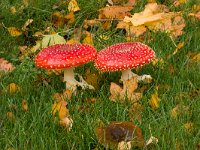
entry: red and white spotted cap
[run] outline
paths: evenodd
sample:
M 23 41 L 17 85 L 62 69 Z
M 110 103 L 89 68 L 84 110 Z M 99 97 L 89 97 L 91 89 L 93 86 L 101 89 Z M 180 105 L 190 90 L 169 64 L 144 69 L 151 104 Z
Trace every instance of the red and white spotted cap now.
M 97 54 L 97 52 L 95 48 L 89 45 L 83 44 L 57 44 L 44 48 L 41 52 L 40 51 L 36 57 L 35 61 L 36 65 L 37 66 L 41 68 L 52 69 L 58 69 L 74 67 L 84 64 L 95 59 Z
M 144 44 L 139 42 L 129 42 L 127 43 L 123 43 L 115 44 L 111 46 L 100 51 L 97 55 L 97 57 L 95 61 L 95 65 L 99 70 L 103 72 L 108 71 L 115 71 L 126 70 L 139 67 L 149 63 L 155 57 L 155 53 L 151 48 Z

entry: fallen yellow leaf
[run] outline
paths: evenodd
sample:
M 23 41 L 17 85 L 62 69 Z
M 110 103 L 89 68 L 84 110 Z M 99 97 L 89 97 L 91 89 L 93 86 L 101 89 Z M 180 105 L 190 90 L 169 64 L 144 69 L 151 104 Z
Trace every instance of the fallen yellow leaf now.
M 20 90 L 20 87 L 16 84 L 14 83 L 10 83 L 6 88 L 6 92 L 8 92 L 12 94 L 13 93 L 15 93 Z
M 149 100 L 149 104 L 153 110 L 155 110 L 159 108 L 160 101 L 160 97 L 159 99 L 157 91 L 155 93 L 151 95 L 151 99 Z
M 10 35 L 14 37 L 20 36 L 22 33 L 20 30 L 15 27 L 8 27 L 7 29 Z
M 192 122 L 188 122 L 183 125 L 185 129 L 189 132 L 192 132 L 194 129 L 194 123 Z
M 52 107 L 52 112 L 55 117 L 56 113 L 58 113 L 59 119 L 62 119 L 66 117 L 69 117 L 69 110 L 65 107 L 67 106 L 67 102 L 62 100 L 63 101 L 57 102 L 59 103 L 55 102 L 54 103 Z
M 15 119 L 15 114 L 14 116 L 13 112 L 7 112 L 6 115 L 7 119 L 11 121 L 14 121 Z
M 13 6 L 10 8 L 10 12 L 13 14 L 16 14 L 17 11 L 15 6 Z
M 75 12 L 80 10 L 80 9 L 76 0 L 70 0 L 69 4 L 68 5 L 68 11 L 71 12 Z
M 93 46 L 94 45 L 93 40 L 93 36 L 90 32 L 87 31 L 83 33 L 87 36 L 83 39 L 82 43 L 92 45 Z
M 23 100 L 22 103 L 22 107 L 23 111 L 26 111 L 27 113 L 28 109 L 28 104 L 26 100 Z
M 65 23 L 72 24 L 75 22 L 75 17 L 74 12 L 70 12 L 70 13 L 64 16 L 64 23 L 67 24 Z

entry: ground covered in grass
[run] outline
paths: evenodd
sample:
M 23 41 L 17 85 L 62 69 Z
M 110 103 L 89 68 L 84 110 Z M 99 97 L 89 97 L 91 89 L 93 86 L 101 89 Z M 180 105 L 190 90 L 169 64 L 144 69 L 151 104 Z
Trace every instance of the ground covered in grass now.
M 121 18 L 107 19 L 109 26 L 102 22 L 103 18 L 99 18 L 99 9 L 106 7 L 107 1 L 90 0 L 86 1 L 82 0 L 76 0 L 80 10 L 73 13 L 67 20 L 65 15 L 70 13 L 68 1 L 49 0 L 31 1 L 22 0 L 6 1 L 4 0 L 0 2 L 0 35 L 1 39 L 0 46 L 0 57 L 6 60 L 16 68 L 11 71 L 1 71 L 0 78 L 0 149 L 93 149 L 105 149 L 99 141 L 94 131 L 99 127 L 104 127 L 113 121 L 129 121 L 141 128 L 144 141 L 147 142 L 151 136 L 155 137 L 157 140 L 148 145 L 138 146 L 133 144 L 131 149 L 188 149 L 200 149 L 200 143 L 200 56 L 200 21 L 195 16 L 187 15 L 190 13 L 196 14 L 200 5 L 195 1 L 189 0 L 185 3 L 174 6 L 174 0 L 167 1 L 159 0 L 156 3 L 166 5 L 170 12 L 182 12 L 185 22 L 185 26 L 179 36 L 174 37 L 168 33 L 161 31 L 146 30 L 146 32 L 138 36 L 128 35 L 124 29 L 116 29 L 116 25 Z M 36 67 L 34 59 L 41 47 L 37 49 L 34 47 L 41 38 L 40 34 L 51 34 L 58 33 L 69 43 L 78 42 L 91 44 L 99 51 L 104 48 L 116 43 L 131 41 L 139 41 L 146 44 L 152 48 L 156 54 L 156 58 L 154 62 L 132 71 L 140 75 L 145 74 L 151 75 L 153 79 L 151 83 L 139 83 L 137 90 L 142 93 L 142 97 L 139 101 L 132 103 L 128 101 L 122 102 L 114 102 L 109 100 L 110 94 L 110 83 L 114 82 L 120 85 L 119 81 L 121 72 L 101 73 L 94 67 L 92 62 L 76 68 L 76 72 L 80 73 L 90 84 L 94 85 L 95 90 L 83 90 L 78 88 L 77 94 L 66 100 L 68 104 L 67 108 L 73 121 L 73 126 L 70 131 L 59 124 L 52 114 L 52 107 L 55 100 L 52 96 L 56 93 L 62 93 L 65 88 L 65 84 L 62 80 L 63 72 L 50 72 Z M 143 11 L 148 1 L 141 2 L 138 0 L 134 7 L 130 12 L 132 14 Z M 85 27 L 85 20 L 95 20 L 101 21 L 101 25 Z M 33 19 L 33 23 L 24 24 L 29 19 Z M 119 1 L 112 1 L 118 5 L 124 5 Z

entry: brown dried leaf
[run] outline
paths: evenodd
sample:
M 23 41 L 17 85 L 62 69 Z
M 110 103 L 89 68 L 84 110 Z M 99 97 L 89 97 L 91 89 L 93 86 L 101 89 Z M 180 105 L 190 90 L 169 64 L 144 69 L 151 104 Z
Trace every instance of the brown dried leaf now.
M 6 72 L 10 72 L 14 70 L 15 68 L 13 65 L 3 58 L 0 58 L 0 73 L 1 71 Z
M 50 17 L 50 21 L 52 22 L 55 27 L 62 27 L 64 22 L 63 21 L 63 16 L 61 12 L 57 11 L 55 12 L 53 12 Z
M 66 127 L 69 132 L 72 128 L 73 124 L 73 119 L 72 121 L 71 117 L 66 117 L 62 118 L 59 122 L 60 126 L 64 127 L 65 129 Z
M 118 85 L 112 82 L 111 81 L 110 89 L 111 97 L 110 95 L 110 100 L 116 102 L 116 99 L 117 101 L 120 97 L 120 94 L 123 89 Z
M 105 148 L 116 149 L 118 148 L 120 142 L 131 142 L 131 146 L 138 147 L 142 148 L 144 144 L 144 138 L 143 140 L 142 130 L 138 127 L 134 125 L 130 122 L 126 122 L 126 121 L 124 122 L 112 122 L 106 127 L 102 127 L 96 128 L 95 132 L 98 140 L 100 144 L 102 144 Z
M 129 16 L 131 15 L 129 11 L 130 11 L 134 8 L 133 7 L 123 6 L 125 7 L 121 6 L 108 6 L 110 7 L 106 7 L 99 10 L 99 19 L 124 19 L 125 16 Z
M 67 24 L 73 24 L 75 21 L 75 17 L 74 12 L 72 12 L 68 13 L 68 14 L 64 16 L 64 23 Z
M 82 26 L 86 29 L 89 27 L 93 27 L 97 26 L 97 27 L 101 25 L 101 22 L 96 20 L 84 20 L 84 25 Z
M 146 5 L 144 11 L 139 13 L 135 13 L 132 17 L 127 17 L 127 15 L 124 19 L 124 22 L 131 22 L 133 26 L 139 26 L 143 25 L 147 27 L 149 28 L 147 29 L 158 31 L 165 31 L 169 33 L 173 36 L 176 37 L 182 34 L 182 31 L 185 26 L 185 22 L 183 18 L 181 13 L 177 12 L 168 12 L 168 9 L 163 5 L 159 5 L 156 3 L 150 3 Z

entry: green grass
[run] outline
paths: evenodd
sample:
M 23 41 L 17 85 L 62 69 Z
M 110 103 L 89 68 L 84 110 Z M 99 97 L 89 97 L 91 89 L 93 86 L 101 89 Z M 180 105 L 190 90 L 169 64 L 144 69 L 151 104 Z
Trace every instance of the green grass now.
M 43 30 L 50 25 L 49 21 L 51 13 L 54 11 L 51 7 L 58 1 L 54 0 L 44 0 L 31 2 L 27 8 L 13 16 L 9 11 L 11 6 L 21 7 L 21 0 L 9 1 L 3 0 L 6 2 L 0 2 L 0 22 L 7 27 L 14 26 L 20 28 L 28 18 L 34 19 L 34 22 L 29 28 L 28 34 L 17 37 L 11 37 L 4 27 L 0 25 L 0 57 L 3 57 L 13 63 L 17 67 L 14 71 L 1 77 L 0 82 L 0 149 L 7 149 L 10 147 L 21 150 L 24 149 L 56 149 L 60 150 L 75 149 L 93 149 L 97 147 L 100 149 L 104 149 L 98 142 L 94 131 L 100 121 L 106 125 L 113 121 L 130 121 L 129 110 L 132 104 L 127 104 L 114 103 L 109 100 L 109 88 L 110 82 L 119 80 L 120 76 L 120 72 L 107 73 L 103 74 L 99 89 L 95 91 L 81 91 L 69 101 L 68 105 L 71 117 L 74 121 L 72 130 L 69 132 L 56 124 L 53 119 L 50 113 L 53 102 L 53 94 L 57 92 L 62 92 L 65 87 L 59 76 L 46 74 L 44 70 L 36 68 L 34 62 L 34 54 L 26 58 L 21 62 L 19 59 L 19 53 L 18 46 L 26 45 L 31 46 L 35 44 L 36 39 L 32 37 L 34 32 Z M 148 33 L 151 37 L 150 43 L 146 38 L 143 42 L 147 44 L 154 49 L 158 58 L 163 58 L 165 62 L 162 66 L 158 67 L 149 64 L 137 70 L 137 74 L 149 74 L 155 79 L 152 83 L 147 85 L 147 87 L 140 102 L 144 107 L 141 123 L 135 122 L 142 130 L 144 139 L 148 140 L 150 136 L 149 125 L 151 128 L 152 135 L 158 139 L 158 143 L 148 149 L 176 149 L 177 144 L 182 150 L 196 149 L 196 145 L 200 143 L 200 96 L 199 92 L 200 84 L 200 64 L 191 64 L 187 56 L 188 52 L 200 52 L 200 22 L 189 18 L 185 15 L 186 25 L 184 29 L 184 34 L 173 41 L 164 33 Z M 125 34 L 121 31 L 116 31 L 114 28 L 108 31 L 101 29 L 92 28 L 91 31 L 95 36 L 94 38 L 95 48 L 99 50 L 115 43 L 121 42 L 125 42 Z M 105 1 L 89 1 L 79 0 L 81 11 L 76 14 L 76 22 L 73 28 L 82 26 L 85 19 L 95 19 L 98 15 L 97 9 L 105 7 Z M 159 108 L 154 112 L 148 102 L 154 92 L 155 86 L 160 86 L 158 93 L 161 100 Z M 170 115 L 170 111 L 179 103 L 188 107 L 189 112 L 184 113 L 174 120 Z M 3 91 L 12 81 L 20 86 L 20 91 L 12 94 Z M 175 49 L 173 42 L 177 44 L 180 42 L 185 42 L 184 46 L 177 54 L 172 56 L 170 59 L 166 59 L 169 54 L 172 54 Z M 84 66 L 79 67 L 75 70 L 83 75 L 86 68 L 92 68 L 92 71 L 97 72 L 91 63 Z M 29 108 L 29 112 L 24 112 L 21 107 L 21 103 L 23 99 L 27 100 Z M 182 126 L 188 122 L 194 123 L 193 131 L 189 132 Z M 10 121 L 6 116 L 6 112 L 12 112 L 15 116 L 15 121 Z M 99 36 L 103 34 L 113 37 L 106 41 L 100 41 Z M 93 97 L 97 99 L 94 104 L 90 104 L 84 100 Z M 178 9 L 190 10 L 193 0 L 187 5 Z M 174 74 L 168 72 L 171 64 L 174 68 Z M 44 85 L 44 81 L 40 79 L 40 75 L 50 82 Z M 135 9 L 138 10 L 143 10 L 144 2 Z M 78 105 L 83 106 L 83 110 L 76 110 Z M 62 10 L 67 13 L 67 7 L 62 7 Z M 172 9 L 172 3 L 165 2 Z M 12 108 L 13 104 L 18 108 Z M 62 28 L 55 30 L 62 31 Z

